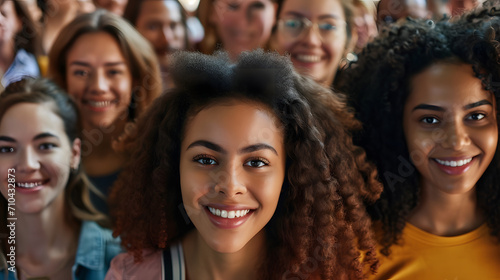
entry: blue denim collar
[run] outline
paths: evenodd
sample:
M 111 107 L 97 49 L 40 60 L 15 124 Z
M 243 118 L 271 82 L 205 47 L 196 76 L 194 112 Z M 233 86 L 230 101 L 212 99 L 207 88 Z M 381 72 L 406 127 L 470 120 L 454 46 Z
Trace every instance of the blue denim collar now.
M 77 252 L 76 255 L 75 264 L 73 267 L 73 273 L 79 265 L 87 268 L 91 270 L 102 270 L 105 265 L 105 241 L 103 235 L 103 229 L 94 222 L 88 221 L 81 222 L 82 223 Z

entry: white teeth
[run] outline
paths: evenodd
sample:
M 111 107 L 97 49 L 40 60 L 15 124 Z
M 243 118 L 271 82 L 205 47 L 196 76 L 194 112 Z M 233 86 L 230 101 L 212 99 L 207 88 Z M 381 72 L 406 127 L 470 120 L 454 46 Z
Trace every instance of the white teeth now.
M 299 60 L 303 62 L 319 62 L 321 60 L 321 56 L 315 55 L 298 55 L 296 56 L 297 60 Z
M 17 187 L 26 188 L 32 188 L 42 185 L 42 182 L 37 182 L 27 183 L 17 182 L 16 185 Z
M 242 217 L 249 213 L 251 211 L 249 210 L 244 210 L 230 211 L 217 209 L 212 207 L 208 207 L 209 210 L 213 215 L 221 217 L 230 219 Z
M 456 161 L 445 161 L 437 159 L 435 159 L 436 161 L 437 162 L 442 165 L 454 167 L 459 167 L 469 163 L 472 161 L 472 158 L 470 158 L 468 159 Z
M 112 104 L 113 103 L 115 102 L 111 101 L 94 101 L 88 100 L 87 102 L 90 106 L 95 107 L 106 107 Z

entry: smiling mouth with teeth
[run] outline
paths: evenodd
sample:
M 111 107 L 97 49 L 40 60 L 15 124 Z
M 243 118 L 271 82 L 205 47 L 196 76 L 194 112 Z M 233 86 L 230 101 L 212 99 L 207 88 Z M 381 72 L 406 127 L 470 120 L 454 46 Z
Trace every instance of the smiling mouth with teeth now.
M 436 162 L 442 165 L 452 167 L 460 167 L 467 164 L 471 162 L 473 158 L 469 158 L 467 159 L 456 161 L 447 161 L 436 159 L 434 159 Z
M 20 182 L 16 182 L 16 187 L 18 187 L 28 189 L 34 188 L 39 186 L 43 184 L 43 182 L 25 182 L 27 183 Z
M 303 62 L 313 63 L 315 62 L 319 62 L 321 60 L 321 56 L 317 55 L 297 55 L 296 58 L 296 60 Z
M 116 100 L 100 101 L 95 101 L 87 100 L 85 103 L 93 107 L 101 108 L 104 107 L 110 106 L 112 104 L 116 104 L 117 102 Z
M 243 217 L 248 214 L 251 210 L 250 209 L 242 210 L 231 211 L 223 210 L 211 207 L 207 207 L 212 214 L 219 217 L 230 219 Z

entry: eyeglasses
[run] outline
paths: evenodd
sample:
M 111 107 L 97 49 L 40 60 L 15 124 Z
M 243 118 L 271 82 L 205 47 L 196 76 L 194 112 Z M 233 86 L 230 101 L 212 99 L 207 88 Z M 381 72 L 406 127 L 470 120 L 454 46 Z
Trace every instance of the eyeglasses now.
M 346 22 L 342 20 L 336 19 L 326 19 L 313 23 L 309 19 L 305 18 L 286 18 L 278 20 L 278 28 L 292 37 L 296 38 L 302 35 L 305 30 L 309 30 L 310 27 L 316 26 L 319 33 L 322 39 L 325 40 L 332 39 L 345 32 L 345 28 Z

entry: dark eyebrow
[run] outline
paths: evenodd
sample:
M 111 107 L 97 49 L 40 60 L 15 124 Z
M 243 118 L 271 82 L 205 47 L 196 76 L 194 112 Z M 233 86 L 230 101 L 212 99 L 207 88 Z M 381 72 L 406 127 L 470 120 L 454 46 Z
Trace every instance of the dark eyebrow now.
M 483 100 L 466 105 L 464 107 L 465 110 L 471 109 L 477 107 L 484 105 L 488 105 L 493 106 L 493 104 L 487 100 L 483 99 L 485 100 Z
M 304 18 L 305 16 L 306 15 L 299 13 L 301 12 L 290 11 L 285 14 L 297 17 Z M 335 19 L 339 19 L 339 16 L 337 15 L 330 14 L 326 14 L 318 17 L 320 19 L 331 18 Z
M 32 139 L 37 140 L 44 138 L 53 137 L 59 139 L 59 137 L 51 133 L 45 132 L 47 133 L 41 133 L 37 135 Z
M 74 61 L 70 63 L 70 67 L 71 65 L 75 65 L 87 67 L 91 67 L 92 66 L 88 63 L 80 61 Z M 125 62 L 119 61 L 117 62 L 108 62 L 104 64 L 104 65 L 108 67 L 111 66 L 116 66 L 125 64 Z
M 14 143 L 16 142 L 15 139 L 12 138 L 7 136 L 0 136 L 0 141 L 10 142 Z
M 188 146 L 186 150 L 187 150 L 193 147 L 200 146 L 205 147 L 214 151 L 225 154 L 227 153 L 227 151 L 223 149 L 223 148 L 216 144 L 205 140 L 199 140 L 192 143 Z M 277 155 L 278 155 L 277 151 L 271 146 L 267 144 L 262 143 L 258 143 L 258 144 L 251 145 L 243 148 L 239 150 L 239 153 L 248 153 L 260 150 L 266 149 L 270 150 Z
M 45 138 L 52 137 L 59 139 L 59 137 L 51 133 L 45 132 L 47 133 L 41 133 L 37 135 L 33 138 L 33 140 L 37 140 Z M 16 140 L 10 137 L 6 136 L 0 136 L 0 141 L 11 142 L 15 143 L 16 141 Z
M 412 111 L 418 110 L 419 109 L 426 110 L 430 110 L 443 112 L 446 110 L 443 108 L 438 106 L 426 104 L 420 104 L 416 106 L 415 106 Z
M 223 148 L 218 145 L 208 141 L 204 140 L 199 140 L 192 143 L 188 146 L 186 150 L 187 150 L 193 147 L 200 146 L 205 147 L 207 148 L 223 154 L 227 153 Z
M 241 149 L 240 152 L 241 153 L 248 153 L 260 150 L 266 149 L 270 150 L 277 155 L 278 155 L 277 151 L 271 146 L 267 144 L 261 143 L 257 144 L 251 145 Z

